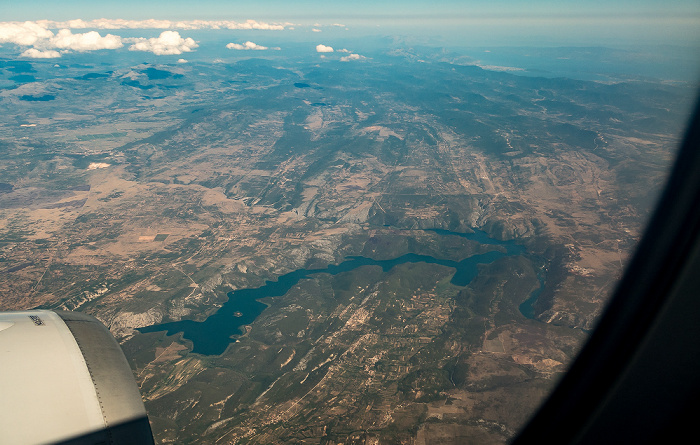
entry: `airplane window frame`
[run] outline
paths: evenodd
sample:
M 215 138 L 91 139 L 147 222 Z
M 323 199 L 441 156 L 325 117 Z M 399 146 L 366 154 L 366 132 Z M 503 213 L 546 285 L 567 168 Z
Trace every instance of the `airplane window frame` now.
M 700 100 L 698 100 L 664 191 L 632 259 L 596 327 L 565 375 L 513 441 L 512 445 L 537 444 L 613 443 L 673 443 L 672 438 L 688 437 L 698 413 L 697 401 L 700 395 L 700 381 L 697 377 L 700 361 L 700 326 L 695 319 L 700 312 L 700 248 L 700 116 Z

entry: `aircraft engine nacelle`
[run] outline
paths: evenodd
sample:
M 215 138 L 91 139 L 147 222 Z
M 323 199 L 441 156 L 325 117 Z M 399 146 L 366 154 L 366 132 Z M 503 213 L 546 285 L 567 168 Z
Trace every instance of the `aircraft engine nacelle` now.
M 142 400 L 129 365 L 119 345 L 104 325 L 93 317 L 82 313 L 44 310 L 25 311 L 0 313 L 0 444 L 39 444 L 50 443 L 73 444 L 153 444 L 153 437 Z

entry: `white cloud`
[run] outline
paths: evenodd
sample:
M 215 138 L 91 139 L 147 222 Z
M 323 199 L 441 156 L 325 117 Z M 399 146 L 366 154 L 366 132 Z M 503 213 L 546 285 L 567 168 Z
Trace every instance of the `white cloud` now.
M 350 50 L 346 49 L 342 48 L 344 49 L 339 49 L 335 51 L 337 52 L 348 53 L 352 52 Z
M 334 50 L 332 47 L 321 44 L 320 44 L 316 46 L 316 51 L 320 53 L 327 53 L 334 52 Z
M 226 48 L 230 49 L 239 50 L 266 50 L 269 48 L 250 41 L 247 41 L 243 44 L 231 43 L 226 44 Z
M 27 46 L 33 45 L 39 41 L 45 39 L 52 37 L 53 33 L 45 28 L 33 22 L 26 22 L 22 23 L 16 22 L 0 22 L 0 43 L 13 43 L 18 45 Z
M 226 22 L 227 23 L 226 27 L 229 29 L 247 29 L 270 30 L 283 30 L 285 25 L 279 24 L 270 24 L 263 22 L 258 22 L 254 20 L 248 20 L 244 23 Z
M 86 20 L 78 19 L 59 22 L 47 20 L 20 22 L 0 22 L 0 44 L 9 43 L 25 47 L 22 56 L 27 57 L 60 57 L 61 53 L 76 51 L 80 52 L 107 49 L 118 49 L 128 43 L 130 51 L 148 51 L 158 55 L 176 55 L 191 51 L 199 46 L 192 38 L 183 38 L 175 29 L 206 29 L 281 30 L 293 27 L 294 23 L 270 23 L 247 20 L 243 22 L 227 21 L 211 21 L 199 20 L 181 21 L 159 20 L 154 19 L 142 20 L 104 19 Z M 103 36 L 96 31 L 73 34 L 72 29 L 165 29 L 158 38 L 123 38 L 117 35 L 107 34 Z M 270 49 L 250 42 L 242 44 L 233 44 L 228 48 L 260 50 Z
M 337 27 L 345 27 L 346 25 L 338 23 L 334 23 L 333 25 L 332 23 L 332 26 Z
M 121 37 L 109 34 L 103 37 L 97 31 L 91 31 L 86 33 L 74 34 L 68 29 L 61 29 L 56 35 L 50 38 L 46 46 L 54 48 L 77 51 L 79 52 L 106 49 L 115 49 L 123 46 Z
M 46 29 L 57 29 L 61 28 L 78 29 L 90 28 L 95 29 L 182 29 L 186 30 L 201 29 L 242 29 L 273 30 L 283 30 L 287 24 L 259 22 L 254 20 L 248 20 L 244 22 L 239 22 L 222 20 L 218 21 L 195 20 L 183 21 L 177 21 L 150 19 L 145 20 L 103 19 L 87 20 L 80 19 L 61 22 L 57 21 L 41 20 L 33 22 Z
M 177 63 L 182 64 L 187 63 L 189 62 L 185 59 L 181 58 L 177 60 Z
M 129 48 L 130 51 L 146 51 L 151 52 L 157 55 L 178 55 L 184 52 L 189 52 L 198 47 L 198 44 L 191 38 L 182 38 L 177 31 L 163 31 L 158 38 L 152 38 L 148 39 L 144 38 L 128 39 L 123 39 L 134 43 Z
M 89 27 L 87 23 L 84 20 L 80 19 L 76 19 L 74 20 L 70 20 L 66 22 L 66 26 L 61 27 L 63 28 L 80 29 L 84 29 Z
M 33 46 L 23 52 L 21 56 L 36 58 L 46 58 L 61 57 L 55 49 L 66 51 L 89 51 L 103 49 L 115 49 L 123 46 L 120 37 L 109 34 L 103 37 L 96 31 L 85 33 L 74 34 L 68 29 L 62 29 L 56 34 L 35 22 L 0 22 L 0 43 L 13 43 L 20 46 Z
M 20 57 L 37 58 L 57 58 L 62 56 L 58 51 L 52 50 L 46 50 L 42 51 L 35 48 L 29 48 L 22 53 Z
M 353 60 L 357 60 L 366 59 L 366 57 L 358 54 L 353 53 L 347 56 L 341 57 L 339 61 L 346 62 Z
M 320 29 L 314 28 L 313 27 L 312 32 L 318 32 L 316 33 L 322 32 Z

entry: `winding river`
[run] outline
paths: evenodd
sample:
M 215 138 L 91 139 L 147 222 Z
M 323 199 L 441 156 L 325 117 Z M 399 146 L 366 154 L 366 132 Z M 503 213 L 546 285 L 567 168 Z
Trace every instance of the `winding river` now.
M 201 322 L 190 320 L 158 324 L 137 329 L 143 333 L 166 331 L 169 336 L 183 331 L 183 337 L 193 342 L 193 352 L 205 355 L 221 355 L 232 341 L 232 336 L 241 334 L 240 327 L 252 323 L 263 311 L 267 306 L 258 300 L 265 297 L 279 297 L 285 294 L 301 280 L 315 274 L 326 273 L 333 275 L 354 270 L 363 266 L 379 266 L 386 272 L 401 264 L 422 262 L 450 267 L 456 270 L 450 282 L 458 286 L 467 286 L 478 274 L 478 264 L 488 264 L 502 257 L 525 254 L 525 248 L 512 241 L 500 241 L 489 237 L 485 232 L 477 230 L 473 233 L 467 234 L 438 229 L 430 229 L 441 236 L 455 235 L 487 245 L 497 245 L 506 248 L 475 255 L 460 261 L 445 260 L 426 255 L 408 254 L 389 260 L 375 260 L 367 257 L 355 256 L 348 257 L 338 265 L 331 265 L 322 269 L 301 269 L 279 276 L 276 281 L 268 281 L 261 287 L 249 289 L 240 289 L 229 292 L 227 302 L 216 312 Z M 520 308 L 522 314 L 532 319 L 532 305 L 544 286 L 544 279 L 540 277 L 540 286 Z

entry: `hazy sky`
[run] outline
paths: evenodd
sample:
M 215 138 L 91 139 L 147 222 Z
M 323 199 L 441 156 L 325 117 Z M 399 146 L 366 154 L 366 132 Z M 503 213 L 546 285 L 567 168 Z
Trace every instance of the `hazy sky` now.
M 452 0 L 434 2 L 410 0 L 327 0 L 321 1 L 299 0 L 262 0 L 250 1 L 204 0 L 130 0 L 108 1 L 82 0 L 0 0 L 0 22 L 42 20 L 97 19 L 101 18 L 138 20 L 151 19 L 186 20 L 252 20 L 294 24 L 298 26 L 329 25 L 342 22 L 351 31 L 378 29 L 377 33 L 394 31 L 399 28 L 418 34 L 442 35 L 455 41 L 498 44 L 595 45 L 673 43 L 700 45 L 700 0 L 625 0 L 621 1 L 599 0 L 492 0 L 488 1 Z
M 297 20 L 307 18 L 312 20 L 329 19 L 356 19 L 404 17 L 466 18 L 473 17 L 550 17 L 559 15 L 583 17 L 645 16 L 650 17 L 671 16 L 686 17 L 690 14 L 698 16 L 700 9 L 698 0 L 677 0 L 669 1 L 647 0 L 625 0 L 621 1 L 599 0 L 492 0 L 488 1 L 452 0 L 434 2 L 410 0 L 327 0 L 323 1 L 293 0 L 232 1 L 224 0 L 130 0 L 108 1 L 80 0 L 3 0 L 0 4 L 0 21 L 48 19 L 63 20 L 76 18 L 93 19 L 102 17 L 137 19 L 153 18 L 182 19 L 255 19 Z

